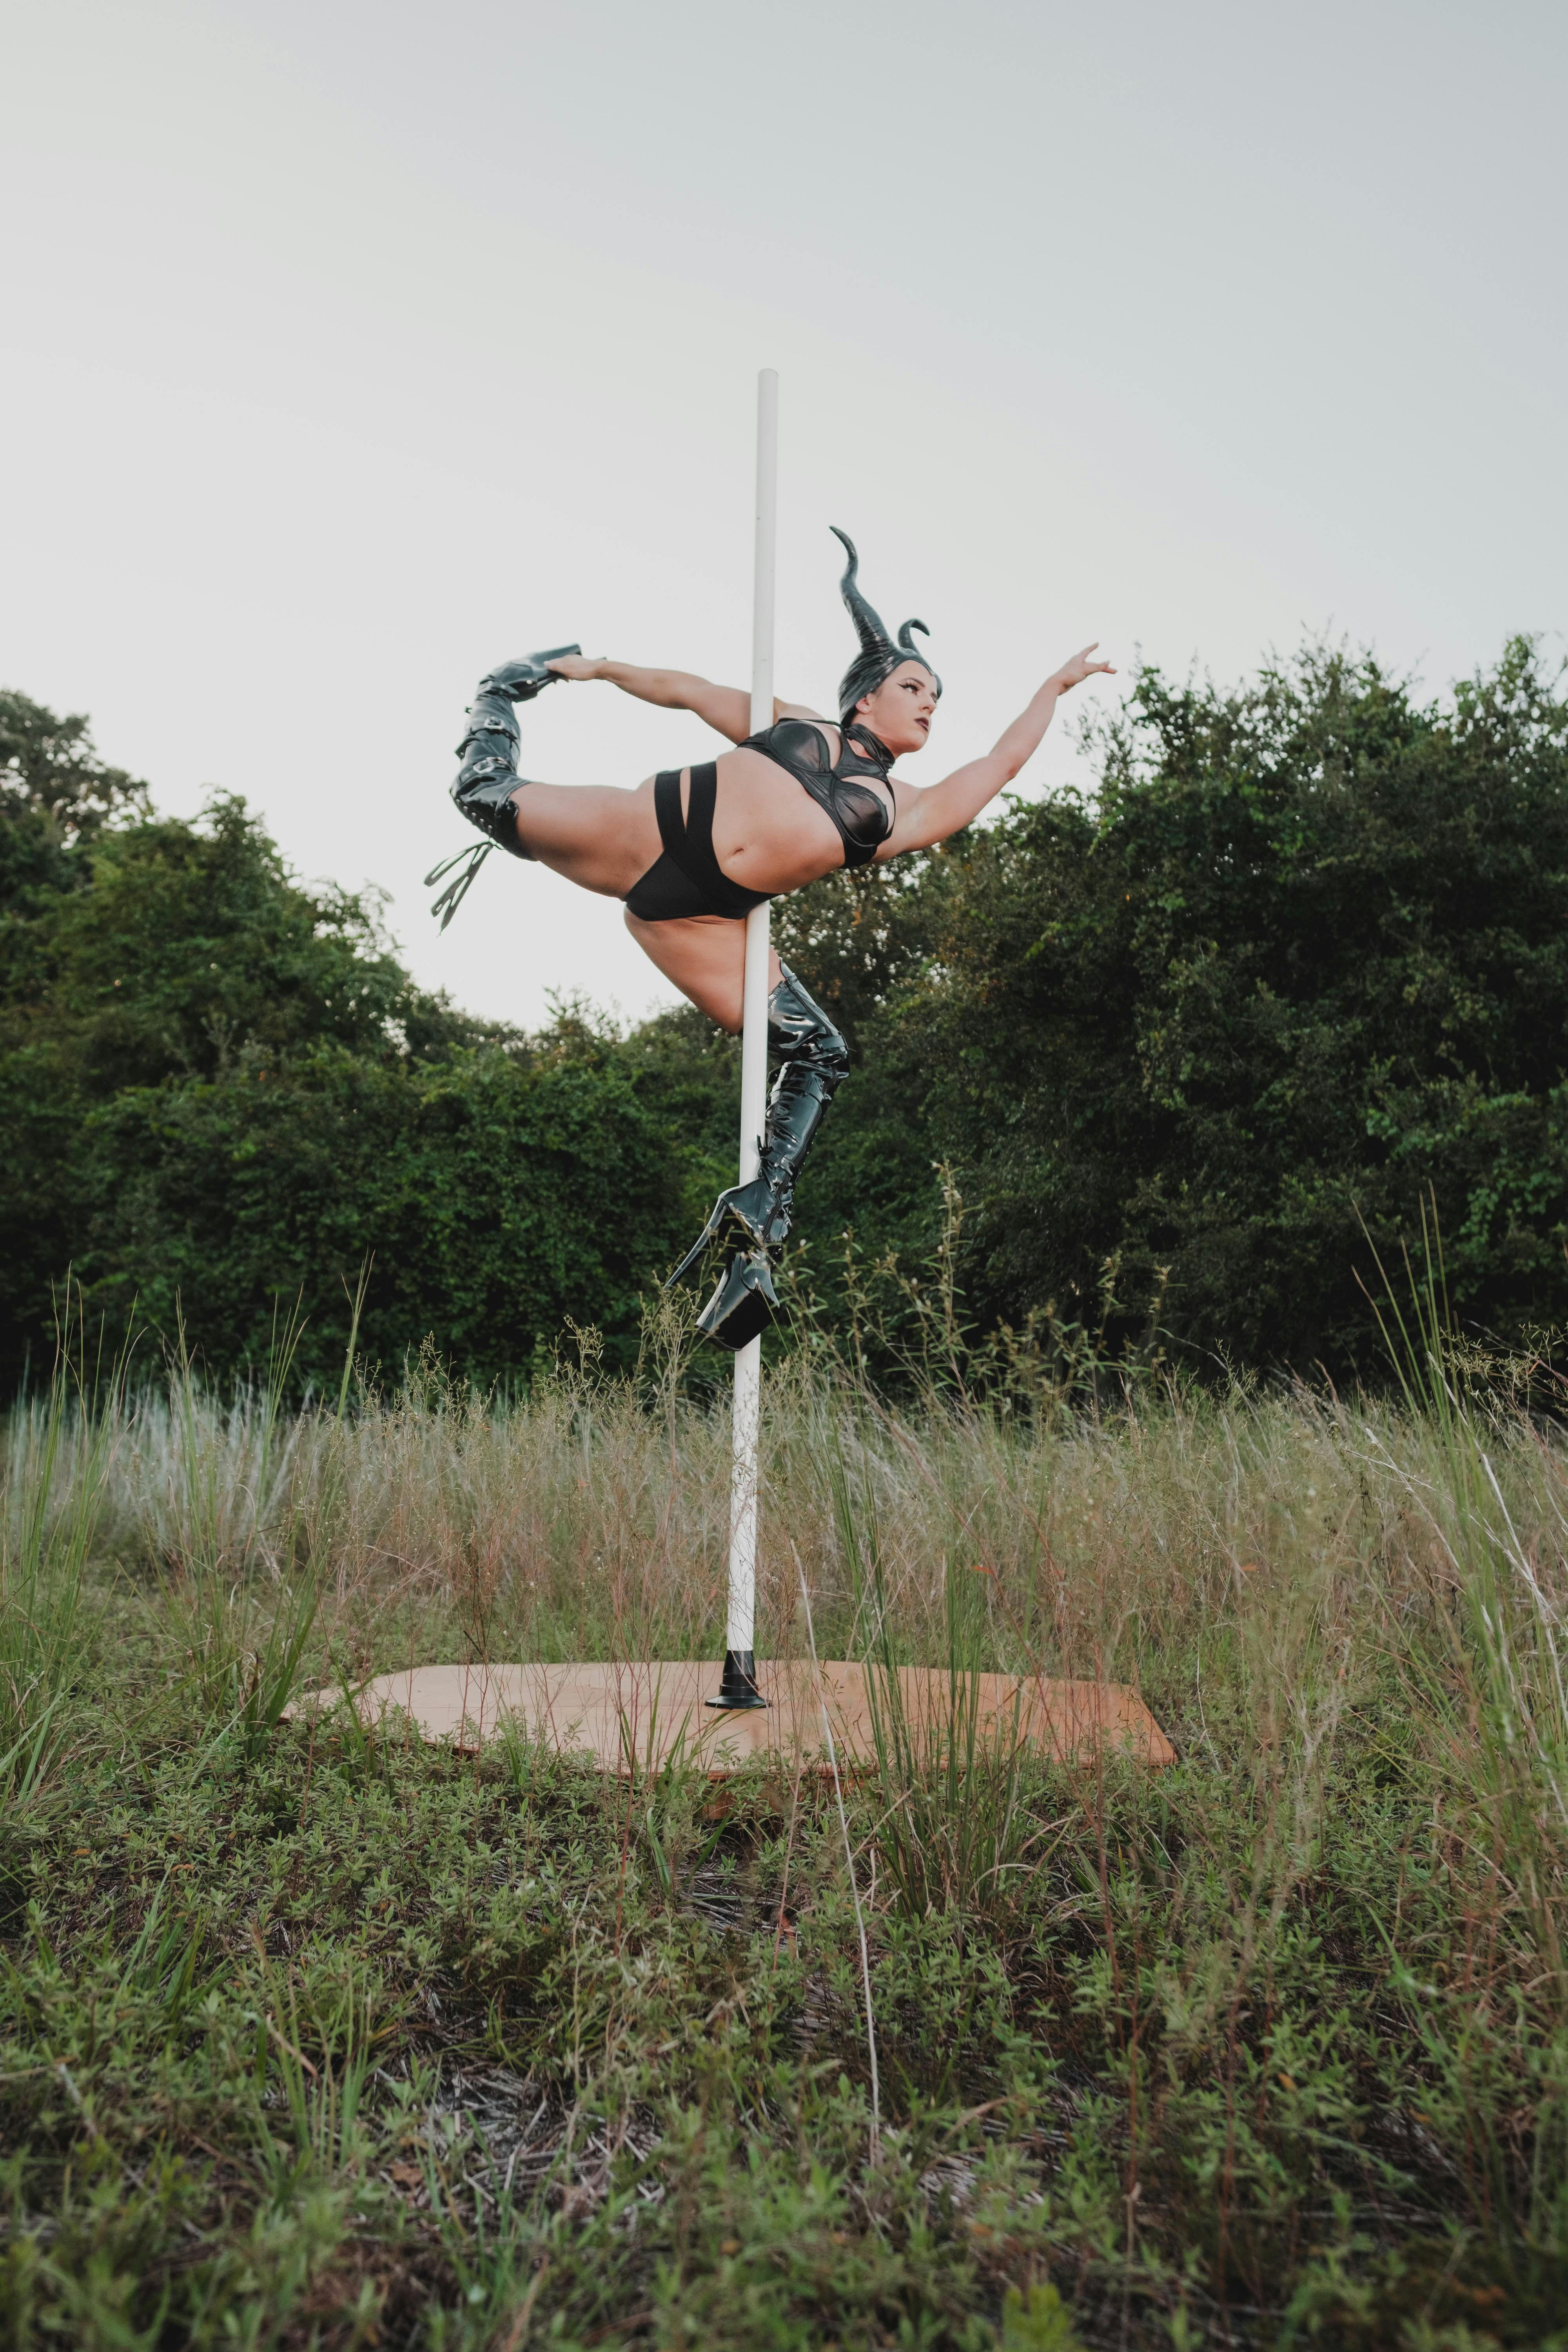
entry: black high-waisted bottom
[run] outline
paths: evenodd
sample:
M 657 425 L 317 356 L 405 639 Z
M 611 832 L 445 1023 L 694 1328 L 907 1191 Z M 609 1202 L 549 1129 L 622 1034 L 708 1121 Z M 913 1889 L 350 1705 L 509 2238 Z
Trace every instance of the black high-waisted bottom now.
M 660 857 L 635 884 L 624 904 L 640 920 L 654 922 L 712 914 L 739 920 L 771 894 L 749 891 L 729 879 L 720 867 L 711 840 L 716 798 L 716 763 L 710 761 L 691 766 L 688 814 L 682 820 L 679 772 L 661 772 L 655 778 L 655 809 L 664 851 Z

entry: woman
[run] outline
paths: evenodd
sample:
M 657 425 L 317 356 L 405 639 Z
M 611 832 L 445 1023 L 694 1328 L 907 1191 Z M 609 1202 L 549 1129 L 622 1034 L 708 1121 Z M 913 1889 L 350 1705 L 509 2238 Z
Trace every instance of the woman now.
M 492 845 L 544 864 L 583 887 L 625 900 L 627 929 L 664 975 L 714 1022 L 732 1033 L 742 1028 L 744 915 L 764 898 L 797 889 L 829 872 L 931 846 L 967 824 L 1020 771 L 1042 740 L 1060 694 L 1111 665 L 1091 661 L 1092 645 L 1061 665 L 987 754 L 925 789 L 889 773 L 895 760 L 925 748 L 942 687 L 910 635 L 927 625 L 910 619 L 893 639 L 858 589 L 856 548 L 834 527 L 849 557 L 841 587 L 861 648 L 839 686 L 837 725 L 803 706 L 774 701 L 773 726 L 751 736 L 749 696 L 687 674 L 584 658 L 576 646 L 531 656 L 489 673 L 470 707 L 452 800 L 489 840 L 434 870 L 429 882 L 461 866 L 435 907 L 445 929 Z M 742 1244 L 699 1320 L 708 1336 L 737 1348 L 763 1326 L 775 1301 L 765 1255 L 789 1232 L 795 1180 L 848 1061 L 843 1037 L 776 953 L 770 959 L 769 1047 L 782 1065 L 770 1098 L 757 1177 L 721 1194 L 702 1234 L 670 1280 L 681 1276 L 722 1229 Z M 715 760 L 658 774 L 634 790 L 543 784 L 517 775 L 520 733 L 513 709 L 555 680 L 605 680 L 654 705 L 690 710 L 738 747 Z

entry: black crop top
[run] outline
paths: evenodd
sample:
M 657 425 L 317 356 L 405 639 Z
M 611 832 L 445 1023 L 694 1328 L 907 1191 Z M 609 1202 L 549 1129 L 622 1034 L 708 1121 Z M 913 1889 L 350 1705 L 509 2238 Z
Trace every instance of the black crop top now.
M 855 779 L 868 778 L 889 790 L 889 772 L 894 755 L 867 728 L 854 721 L 841 730 L 841 749 L 837 763 L 830 763 L 828 740 L 820 728 L 810 721 L 786 718 L 745 740 L 741 748 L 754 749 L 784 768 L 830 816 L 844 841 L 844 866 L 854 868 L 868 863 L 893 829 L 894 813 L 890 801 Z

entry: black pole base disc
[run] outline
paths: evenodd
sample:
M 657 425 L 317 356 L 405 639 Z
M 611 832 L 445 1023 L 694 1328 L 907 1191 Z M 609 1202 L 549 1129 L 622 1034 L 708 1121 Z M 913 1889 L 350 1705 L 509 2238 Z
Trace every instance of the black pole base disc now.
M 726 1650 L 720 1695 L 706 1701 L 709 1707 L 734 1710 L 765 1708 L 768 1705 L 756 1685 L 754 1654 L 751 1651 Z

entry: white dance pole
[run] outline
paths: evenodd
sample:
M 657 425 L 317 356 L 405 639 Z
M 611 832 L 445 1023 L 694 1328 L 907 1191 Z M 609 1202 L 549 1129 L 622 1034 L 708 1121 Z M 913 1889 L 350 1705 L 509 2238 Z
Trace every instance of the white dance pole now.
M 759 1705 L 754 1680 L 754 1616 L 761 1388 L 761 1336 L 739 1349 L 735 1357 L 726 1660 L 720 1705 Z M 756 477 L 751 730 L 755 734 L 772 724 L 773 716 L 774 600 L 776 556 L 778 374 L 769 367 L 759 373 Z M 770 907 L 765 899 L 746 917 L 739 1172 L 742 1185 L 757 1176 L 766 1103 Z

